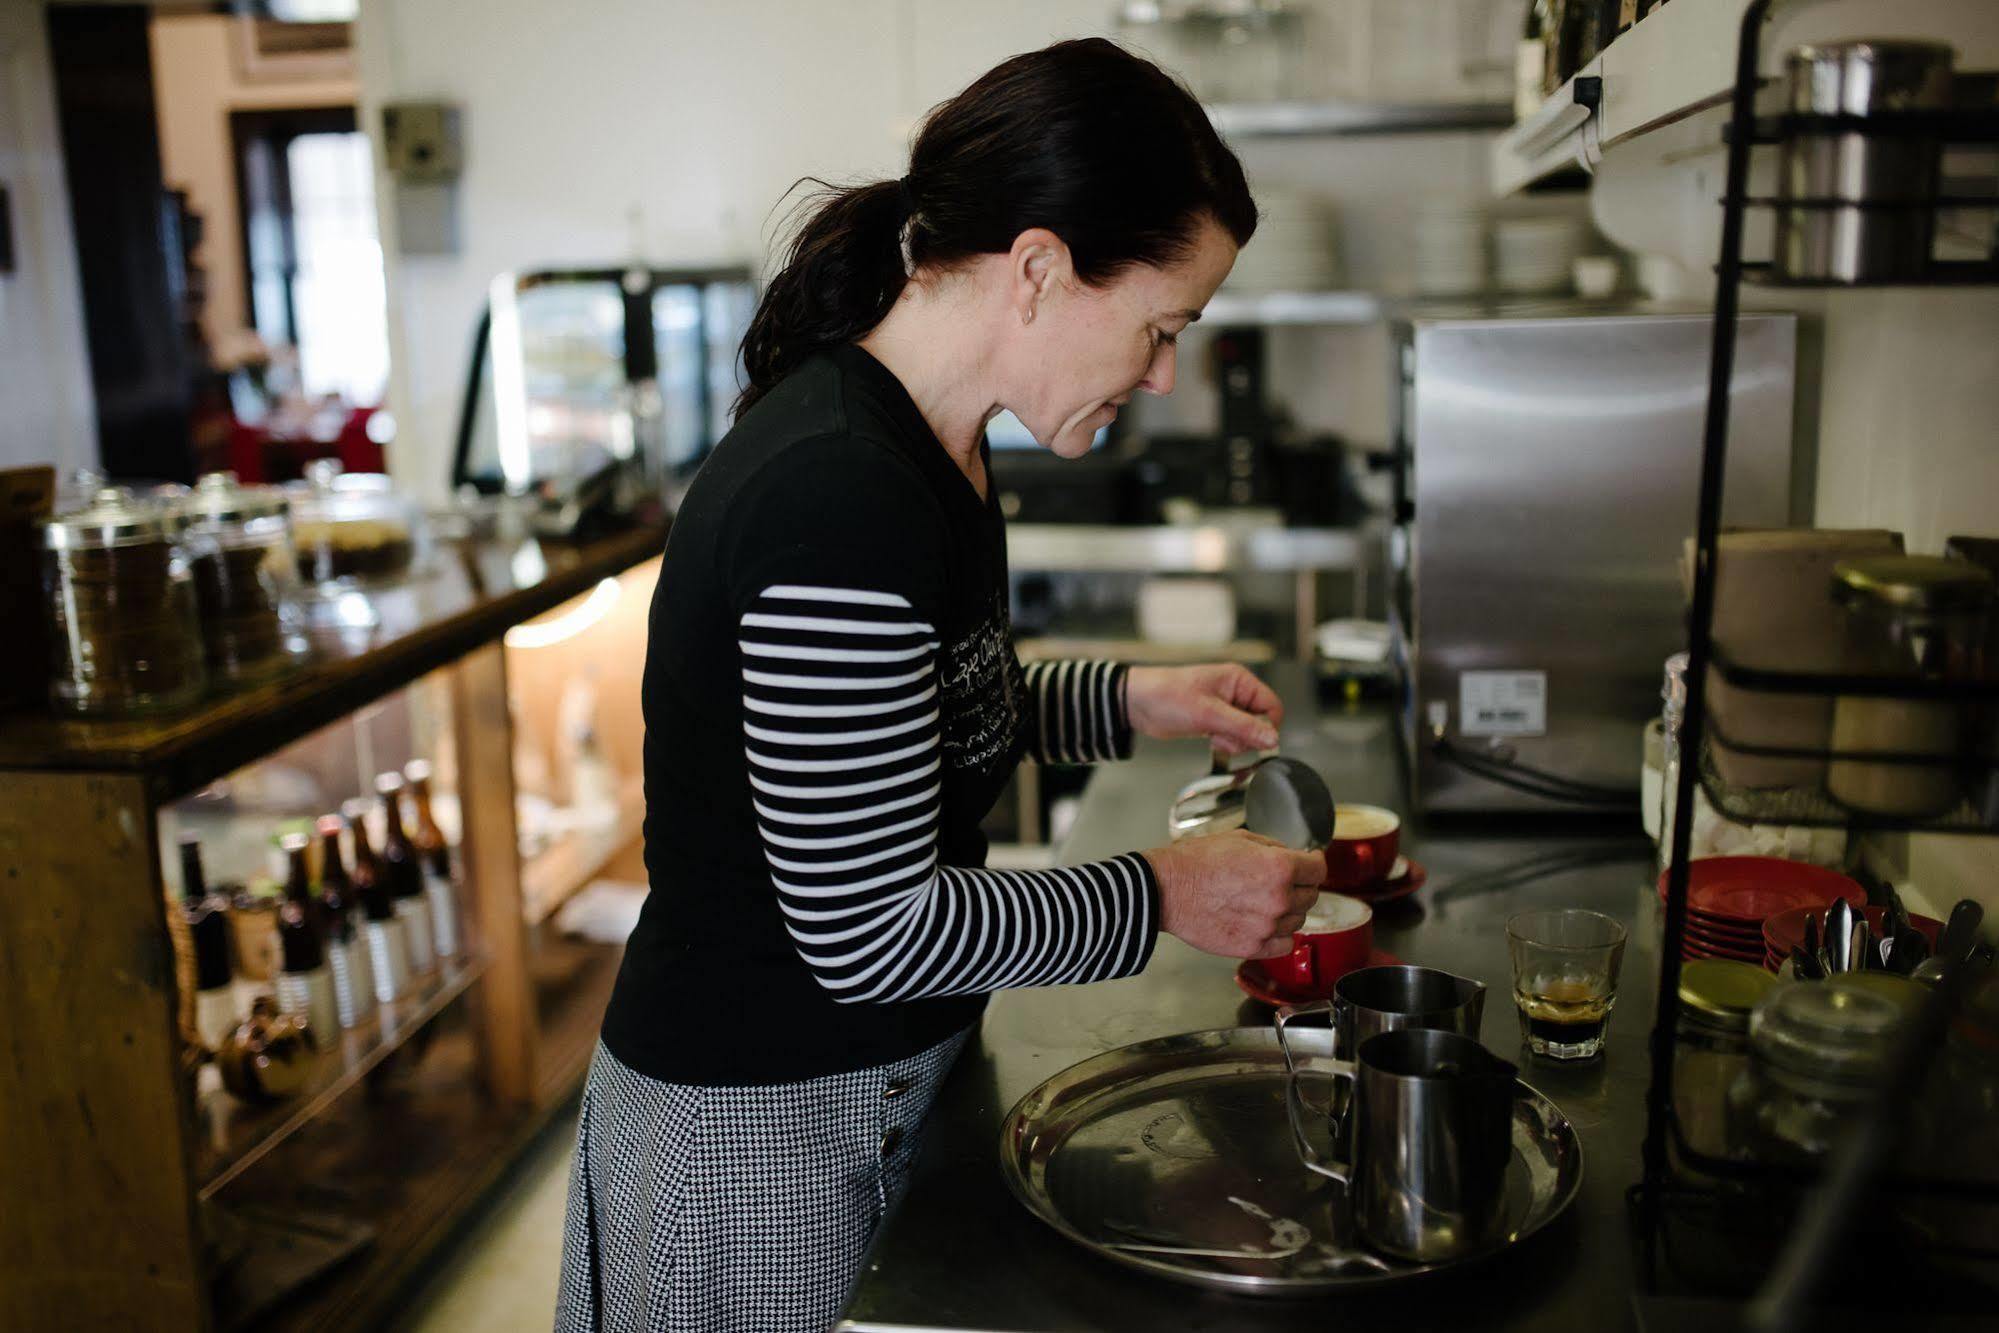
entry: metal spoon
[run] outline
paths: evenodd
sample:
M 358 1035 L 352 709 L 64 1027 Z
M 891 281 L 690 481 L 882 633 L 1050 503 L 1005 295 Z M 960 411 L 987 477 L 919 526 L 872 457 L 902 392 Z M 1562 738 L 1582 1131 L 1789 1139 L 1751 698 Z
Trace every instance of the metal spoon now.
M 1830 954 L 1830 972 L 1843 973 L 1852 970 L 1854 960 L 1851 951 L 1853 940 L 1853 909 L 1849 902 L 1842 898 L 1833 903 L 1827 914 L 1825 934 L 1826 946 Z
M 1808 980 L 1823 980 L 1827 976 L 1814 954 L 1801 947 L 1794 947 L 1789 954 L 1796 978 Z
M 1817 916 L 1809 913 L 1805 919 L 1803 943 L 1802 947 L 1805 953 L 1811 956 L 1816 960 L 1821 951 Z
M 1883 927 L 1884 938 L 1893 939 L 1901 930 L 1909 928 L 1911 924 L 1907 910 L 1892 885 L 1883 884 L 1883 892 L 1885 897 Z
M 1912 975 L 1920 963 L 1928 956 L 1927 944 L 1920 932 L 1906 927 L 1893 936 L 1887 961 L 1888 970 L 1905 976 Z
M 1963 960 L 1977 941 L 1977 932 L 1982 922 L 1983 910 L 1979 903 L 1970 899 L 1962 899 L 1953 907 L 1940 939 L 1937 954 L 1951 960 Z
M 1856 914 L 1848 949 L 1849 969 L 1855 972 L 1869 970 L 1877 964 L 1879 959 L 1872 946 L 1870 926 L 1866 918 Z

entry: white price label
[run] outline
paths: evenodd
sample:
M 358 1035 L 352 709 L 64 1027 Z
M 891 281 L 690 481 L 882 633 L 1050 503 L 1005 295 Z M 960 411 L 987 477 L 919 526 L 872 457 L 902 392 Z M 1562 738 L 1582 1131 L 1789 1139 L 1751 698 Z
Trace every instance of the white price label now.
M 1467 671 L 1460 674 L 1460 734 L 1466 737 L 1538 736 L 1546 734 L 1547 689 L 1545 671 Z

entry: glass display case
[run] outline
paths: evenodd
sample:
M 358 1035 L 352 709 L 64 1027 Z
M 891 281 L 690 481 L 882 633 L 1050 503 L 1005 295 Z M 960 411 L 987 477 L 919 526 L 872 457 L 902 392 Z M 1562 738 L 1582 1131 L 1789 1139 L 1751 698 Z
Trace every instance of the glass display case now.
M 594 508 L 626 513 L 683 485 L 727 427 L 739 387 L 739 347 L 756 305 L 757 290 L 746 269 L 668 270 L 635 267 L 505 273 L 494 280 L 475 343 L 463 403 L 452 484 L 541 500 L 544 527 L 569 528 Z

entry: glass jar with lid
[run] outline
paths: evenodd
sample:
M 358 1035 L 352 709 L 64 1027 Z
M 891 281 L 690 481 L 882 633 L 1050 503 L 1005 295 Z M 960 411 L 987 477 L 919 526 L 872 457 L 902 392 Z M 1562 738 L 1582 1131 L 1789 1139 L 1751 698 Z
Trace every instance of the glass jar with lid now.
M 1988 974 L 1973 983 L 1952 1024 L 1925 1091 L 1920 1130 L 1915 1137 L 1914 1168 L 1919 1174 L 1992 1188 L 1999 1187 L 1999 974 Z M 1999 1254 L 1999 1212 L 1983 1199 L 1928 1193 L 1907 1198 L 1904 1213 L 1935 1238 L 1946 1238 L 1964 1253 Z
M 215 681 L 242 684 L 264 679 L 294 660 L 303 642 L 292 632 L 288 599 L 296 581 L 287 496 L 277 487 L 241 485 L 232 471 L 202 476 L 183 508 L 188 520 L 189 548 L 209 674 Z
M 42 527 L 44 589 L 49 601 L 52 644 L 52 698 L 57 707 L 77 713 L 111 715 L 167 711 L 186 705 L 202 694 L 206 681 L 190 559 L 182 539 L 185 521 L 178 509 L 116 487 L 101 488 L 84 507 L 50 517 Z
M 1833 595 L 1845 612 L 1845 669 L 1856 674 L 1915 679 L 1968 679 L 1982 650 L 1993 596 L 1993 577 L 1970 562 L 1927 556 L 1885 555 L 1842 561 L 1833 572 Z M 1837 801 L 1860 812 L 1906 818 L 1929 818 L 1948 812 L 1963 797 L 1963 775 L 1959 767 L 1967 721 L 1963 704 L 1947 699 L 1842 695 L 1835 700 L 1831 746 L 1836 754 L 1882 754 L 1882 761 L 1835 759 L 1828 767 L 1827 788 Z
M 1888 973 L 1857 973 L 1820 981 L 1793 981 L 1773 986 L 1751 1013 L 1749 1023 L 1750 1064 L 1731 1093 L 1731 1119 L 1744 1150 L 1764 1160 L 1805 1166 L 1826 1158 L 1875 1096 L 1893 1056 L 1896 1041 L 1924 995 L 1920 984 Z
M 420 509 L 382 474 L 344 473 L 337 461 L 325 458 L 307 465 L 305 481 L 288 485 L 294 542 L 301 577 L 319 591 L 336 593 L 399 582 L 421 566 L 425 536 Z
M 1730 1157 L 1738 1154 L 1737 1137 L 1731 1121 L 1730 1095 L 1749 1067 L 1749 1019 L 1754 1007 L 1778 981 L 1772 974 L 1753 964 L 1731 960 L 1701 959 L 1686 961 L 1681 970 L 1678 993 L 1681 1005 L 1676 1037 L 1673 1094 L 1675 1116 L 1688 1148 L 1710 1157 Z

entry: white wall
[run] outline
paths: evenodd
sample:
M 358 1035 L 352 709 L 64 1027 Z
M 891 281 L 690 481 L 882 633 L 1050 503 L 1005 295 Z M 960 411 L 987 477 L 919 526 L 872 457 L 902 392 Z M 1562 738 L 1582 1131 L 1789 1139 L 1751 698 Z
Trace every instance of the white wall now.
M 232 111 L 265 108 L 308 108 L 355 105 L 359 87 L 353 78 L 270 81 L 246 81 L 235 53 L 237 20 L 222 15 L 162 15 L 154 17 L 149 29 L 163 177 L 168 187 L 188 191 L 190 207 L 204 217 L 204 237 L 196 257 L 207 274 L 208 298 L 201 321 L 211 348 L 224 355 L 239 335 L 253 326 L 246 293 L 241 221 L 229 118 Z
M 0 183 L 8 188 L 16 248 L 16 272 L 0 276 L 0 468 L 50 462 L 64 469 L 96 464 L 98 453 L 80 285 L 55 110 L 46 32 L 38 0 L 0 0 Z
M 381 181 L 391 308 L 391 403 L 400 424 L 392 467 L 432 491 L 443 485 L 472 331 L 491 278 L 516 267 L 647 258 L 659 262 L 764 262 L 782 193 L 804 174 L 859 180 L 901 173 L 909 134 L 922 113 L 1004 57 L 1069 36 L 1111 33 L 1112 0 L 1023 0 L 982 6 L 951 0 L 737 0 L 601 0 L 562 8 L 537 0 L 362 0 L 360 52 L 365 127 L 377 131 L 383 101 L 438 97 L 464 107 L 467 160 L 459 190 L 461 252 L 447 256 L 396 255 L 393 188 Z M 1448 135 L 1386 141 L 1300 141 L 1244 147 L 1254 177 L 1322 189 L 1342 203 L 1355 282 L 1395 281 L 1394 217 L 1415 193 L 1485 190 L 1485 159 L 1476 136 Z M 1307 420 L 1379 440 L 1385 419 L 1385 337 L 1378 331 L 1285 336 L 1277 353 L 1279 390 L 1296 393 Z M 1139 424 L 1211 424 L 1213 405 L 1195 374 L 1170 404 Z M 1362 0 L 1321 0 L 1335 14 Z M 1197 365 L 1201 346 L 1193 338 L 1183 365 Z

